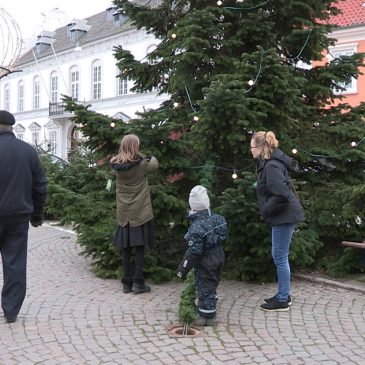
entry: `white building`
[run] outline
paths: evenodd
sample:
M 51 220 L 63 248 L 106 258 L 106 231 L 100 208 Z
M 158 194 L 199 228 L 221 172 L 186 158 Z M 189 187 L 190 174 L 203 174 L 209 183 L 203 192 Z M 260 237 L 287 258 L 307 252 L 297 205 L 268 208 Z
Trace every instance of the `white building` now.
M 74 146 L 73 141 L 78 140 L 78 132 L 70 119 L 72 115 L 64 111 L 64 107 L 61 101 L 62 95 L 68 95 L 83 103 L 91 105 L 91 110 L 125 121 L 136 116 L 137 111 L 158 107 L 165 97 L 157 95 L 156 91 L 140 94 L 130 92 L 133 82 L 115 77 L 120 73 L 116 66 L 113 47 L 121 45 L 125 49 L 130 50 L 137 60 L 142 59 L 156 47 L 158 41 L 144 30 L 138 30 L 130 25 L 128 18 L 112 7 L 100 13 L 83 20 L 74 20 L 66 26 L 59 28 L 54 32 L 43 31 L 37 38 L 35 46 L 21 57 L 15 68 L 20 72 L 14 72 L 1 79 L 0 90 L 0 108 L 12 112 L 17 120 L 13 130 L 17 137 L 34 145 L 39 145 L 44 149 L 66 160 Z

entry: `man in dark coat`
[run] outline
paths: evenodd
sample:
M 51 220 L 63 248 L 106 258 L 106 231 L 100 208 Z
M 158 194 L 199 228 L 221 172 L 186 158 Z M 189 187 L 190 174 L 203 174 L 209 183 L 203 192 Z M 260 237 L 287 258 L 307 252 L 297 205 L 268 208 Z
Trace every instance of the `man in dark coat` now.
M 26 275 L 27 247 L 29 220 L 34 227 L 41 226 L 43 219 L 43 210 L 46 198 L 47 182 L 36 150 L 26 143 L 16 138 L 12 130 L 15 120 L 14 116 L 7 111 L 0 110 L 0 250 L 2 258 L 4 279 L 1 297 L 1 303 L 7 323 L 15 322 L 25 297 L 26 291 Z

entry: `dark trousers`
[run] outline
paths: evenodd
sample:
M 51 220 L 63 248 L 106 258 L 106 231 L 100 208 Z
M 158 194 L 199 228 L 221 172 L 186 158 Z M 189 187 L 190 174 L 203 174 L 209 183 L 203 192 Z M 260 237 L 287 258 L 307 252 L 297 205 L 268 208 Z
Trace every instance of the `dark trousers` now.
M 195 286 L 196 288 L 198 299 L 198 312 L 200 316 L 207 318 L 214 318 L 216 314 L 217 301 L 218 299 L 217 294 L 217 290 L 220 280 L 225 258 L 223 249 L 220 246 L 205 254 L 199 264 L 194 269 Z
M 123 273 L 124 273 L 123 277 L 122 282 L 126 284 L 131 284 L 133 281 L 139 284 L 143 284 L 144 282 L 143 274 L 144 254 L 144 246 L 136 246 L 132 248 L 132 247 L 123 248 Z M 135 249 L 134 262 L 134 271 L 133 266 L 132 250 Z
M 6 317 L 13 317 L 18 315 L 26 294 L 26 274 L 27 252 L 27 242 L 28 238 L 29 222 L 0 223 L 0 250 L 2 259 L 4 280 L 1 298 L 1 302 L 2 308 Z

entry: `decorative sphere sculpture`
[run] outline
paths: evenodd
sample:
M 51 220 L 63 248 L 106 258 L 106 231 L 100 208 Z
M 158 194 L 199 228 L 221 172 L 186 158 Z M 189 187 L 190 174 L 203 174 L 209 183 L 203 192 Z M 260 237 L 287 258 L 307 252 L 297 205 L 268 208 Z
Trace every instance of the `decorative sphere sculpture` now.
M 19 26 L 11 16 L 10 14 L 0 7 L 0 78 L 13 71 L 14 64 L 16 63 L 20 56 L 22 48 L 22 38 Z

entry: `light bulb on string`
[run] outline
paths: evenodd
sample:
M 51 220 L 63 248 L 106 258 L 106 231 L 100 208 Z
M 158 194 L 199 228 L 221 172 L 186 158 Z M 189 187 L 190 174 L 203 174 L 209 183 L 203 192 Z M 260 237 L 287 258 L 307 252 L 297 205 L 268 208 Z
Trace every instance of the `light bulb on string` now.
M 199 121 L 199 117 L 198 116 L 194 116 L 193 119 L 195 122 Z
M 160 144 L 164 144 L 164 141 L 162 140 L 161 139 Z
M 299 151 L 295 148 L 293 148 L 292 151 L 293 154 L 297 154 L 298 152 Z
M 235 169 L 232 175 L 232 178 L 235 179 L 237 179 L 238 175 L 237 177 L 237 174 Z
M 116 126 L 114 122 L 111 122 L 110 125 L 111 128 L 114 128 Z
M 352 147 L 356 147 L 357 143 L 354 141 L 352 141 L 351 144 Z
M 217 2 L 218 7 L 219 5 L 220 7 L 223 3 L 223 1 L 219 0 Z
M 178 102 L 174 102 L 173 104 L 174 108 L 176 108 L 180 105 L 179 104 Z
M 177 36 L 175 33 L 172 33 L 171 36 L 171 38 L 175 39 Z
M 253 80 L 249 80 L 248 83 L 249 86 L 253 86 L 254 85 L 254 81 Z

